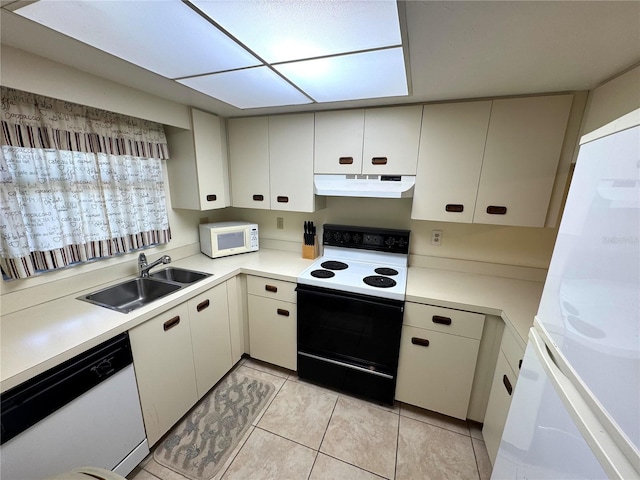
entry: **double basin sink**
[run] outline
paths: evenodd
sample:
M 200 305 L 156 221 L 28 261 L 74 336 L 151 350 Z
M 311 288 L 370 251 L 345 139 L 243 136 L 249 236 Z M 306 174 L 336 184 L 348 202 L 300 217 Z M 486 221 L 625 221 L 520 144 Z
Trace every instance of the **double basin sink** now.
M 77 298 L 84 301 L 123 313 L 127 313 L 147 305 L 154 301 L 210 276 L 211 274 L 172 267 L 152 273 L 148 277 L 132 279 Z

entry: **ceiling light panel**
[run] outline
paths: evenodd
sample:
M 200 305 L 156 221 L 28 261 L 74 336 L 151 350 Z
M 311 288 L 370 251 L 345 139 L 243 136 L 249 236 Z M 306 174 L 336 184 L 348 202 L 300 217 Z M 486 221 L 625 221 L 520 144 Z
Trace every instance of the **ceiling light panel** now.
M 401 47 L 390 49 L 282 64 L 274 67 L 318 102 L 327 102 L 399 96 L 407 95 L 408 91 L 403 52 Z
M 245 0 L 241 1 L 191 0 L 191 2 L 268 63 L 274 63 L 400 45 L 401 39 L 396 0 L 294 0 Z
M 137 0 L 115 1 L 69 1 L 41 0 L 16 10 L 15 13 L 104 51 L 166 77 L 175 78 L 252 66 L 262 64 L 255 57 L 234 42 L 191 9 L 178 0 L 141 1 Z
M 227 103 L 242 109 L 303 104 L 312 103 L 310 99 L 288 83 L 266 66 L 246 69 L 178 80 L 182 84 Z

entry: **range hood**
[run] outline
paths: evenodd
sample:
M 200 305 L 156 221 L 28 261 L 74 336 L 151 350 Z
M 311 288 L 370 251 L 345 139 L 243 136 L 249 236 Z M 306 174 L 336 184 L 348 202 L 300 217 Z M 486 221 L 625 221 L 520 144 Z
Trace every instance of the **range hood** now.
M 415 183 L 415 176 L 393 175 L 366 175 L 344 174 L 318 174 L 314 176 L 314 187 L 316 195 L 330 196 L 368 197 L 383 198 L 401 198 L 412 197 Z

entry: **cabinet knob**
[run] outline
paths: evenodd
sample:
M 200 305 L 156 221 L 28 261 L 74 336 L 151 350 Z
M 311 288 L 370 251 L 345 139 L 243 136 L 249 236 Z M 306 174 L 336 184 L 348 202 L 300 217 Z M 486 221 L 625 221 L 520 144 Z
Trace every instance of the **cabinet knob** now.
M 277 196 L 277 202 L 280 203 L 288 203 L 289 201 L 289 197 L 287 196 Z
M 505 206 L 497 206 L 489 205 L 486 210 L 487 214 L 496 215 L 505 215 L 507 212 L 507 207 Z
M 197 312 L 199 312 L 209 307 L 210 306 L 210 302 L 209 300 L 205 300 L 197 305 L 196 308 Z
M 339 160 L 339 164 L 342 165 L 349 165 L 353 164 L 353 157 L 340 157 Z
M 277 310 L 277 314 L 279 315 L 286 316 L 286 317 L 290 316 L 290 312 L 289 311 L 284 309 L 278 308 Z
M 213 194 L 210 194 L 206 196 L 206 200 L 209 201 L 216 201 L 217 199 L 217 195 Z
M 512 389 L 513 391 L 512 385 L 506 374 L 504 375 L 503 376 L 503 383 L 507 392 L 511 397 L 512 394 Z
M 447 325 L 451 325 L 452 321 L 452 319 L 448 317 L 433 315 L 432 318 L 432 322 L 438 324 Z
M 387 163 L 387 157 L 373 157 L 371 161 L 373 165 L 386 165 Z
M 276 293 L 277 291 L 277 287 L 272 285 L 267 285 L 269 284 L 265 285 L 265 290 L 271 292 Z
M 446 212 L 460 213 L 464 211 L 464 206 L 461 204 L 447 204 L 445 207 Z
M 428 339 L 425 339 L 417 337 L 412 337 L 411 339 L 411 343 L 415 345 L 421 346 L 428 347 L 430 342 L 429 341 Z
M 176 326 L 180 323 L 180 316 L 176 316 L 169 320 L 165 322 L 164 321 L 163 327 L 164 331 L 166 331 Z

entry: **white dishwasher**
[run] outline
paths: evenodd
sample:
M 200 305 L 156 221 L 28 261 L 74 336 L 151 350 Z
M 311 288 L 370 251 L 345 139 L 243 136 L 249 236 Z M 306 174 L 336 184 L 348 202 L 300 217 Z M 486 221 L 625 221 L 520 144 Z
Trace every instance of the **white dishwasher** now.
M 79 466 L 87 465 L 104 468 L 126 477 L 149 453 L 136 383 L 128 334 L 124 333 L 33 378 L 1 394 L 0 478 L 10 480 L 36 480 L 62 473 Z

